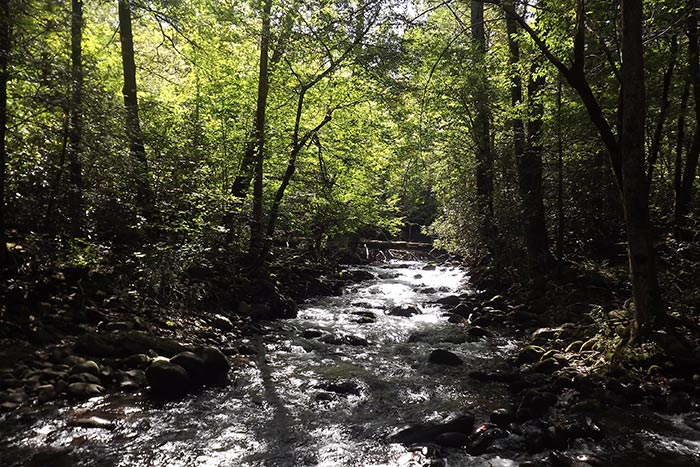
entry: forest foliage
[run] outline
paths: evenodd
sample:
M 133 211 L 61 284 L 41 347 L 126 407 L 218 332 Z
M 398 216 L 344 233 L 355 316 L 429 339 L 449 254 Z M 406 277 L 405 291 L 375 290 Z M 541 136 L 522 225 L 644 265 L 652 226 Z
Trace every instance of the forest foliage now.
M 255 260 L 265 260 L 271 243 L 304 237 L 317 255 L 325 245 L 353 235 L 409 239 L 436 238 L 439 245 L 528 283 L 567 261 L 621 261 L 630 247 L 632 293 L 638 311 L 663 316 L 656 278 L 654 244 L 664 231 L 680 242 L 695 238 L 697 166 L 700 149 L 700 70 L 696 0 L 602 2 L 598 0 L 494 1 L 364 0 L 244 0 L 209 2 L 194 0 L 116 1 L 2 0 L 2 110 L 2 215 L 4 263 L 19 271 L 41 264 L 104 267 L 118 255 L 136 269 L 171 269 L 171 275 L 250 255 L 257 227 L 262 235 Z M 130 18 L 133 55 L 126 53 L 125 18 Z M 128 58 L 135 64 L 135 89 L 128 84 Z M 633 58 L 622 61 L 623 54 L 644 60 L 636 72 Z

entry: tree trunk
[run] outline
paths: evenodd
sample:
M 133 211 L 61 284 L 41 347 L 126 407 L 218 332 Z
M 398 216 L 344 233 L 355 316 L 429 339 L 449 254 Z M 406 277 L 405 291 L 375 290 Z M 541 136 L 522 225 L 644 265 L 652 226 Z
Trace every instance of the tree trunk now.
M 685 119 L 690 90 L 690 80 L 688 76 L 685 82 L 681 97 L 681 101 L 677 125 L 676 146 L 675 151 L 674 174 L 675 216 L 676 225 L 678 225 L 683 217 L 679 209 L 681 205 L 681 193 L 683 170 L 683 154 L 686 144 L 685 139 Z
M 550 258 L 543 197 L 542 162 L 542 148 L 541 141 L 543 106 L 539 98 L 544 85 L 544 76 L 535 76 L 538 67 L 533 64 L 528 87 L 528 106 L 529 116 L 527 128 L 527 138 L 526 151 L 520 159 L 519 168 L 520 189 L 524 202 L 525 226 L 527 246 L 532 271 L 542 274 L 545 270 Z
M 135 62 L 134 55 L 130 0 L 118 0 L 119 30 L 124 83 L 122 91 L 126 113 L 125 128 L 130 147 L 130 156 L 131 162 L 134 166 L 133 171 L 138 206 L 142 211 L 147 220 L 153 215 L 153 199 L 148 180 L 148 166 L 140 123 L 138 105 Z
M 644 162 L 644 137 L 646 112 L 642 38 L 643 0 L 622 0 L 623 47 L 622 52 L 623 101 L 623 126 L 621 136 L 622 187 L 629 253 L 629 262 L 635 309 L 635 316 L 630 335 L 630 342 L 642 340 L 648 336 L 660 314 L 661 299 L 657 279 L 652 229 L 649 217 L 648 192 Z
M 232 194 L 236 197 L 241 198 L 245 198 L 247 194 L 253 174 L 253 165 L 255 160 L 257 141 L 255 137 L 256 131 L 256 123 L 254 123 L 254 129 L 246 145 L 245 151 L 240 165 L 238 173 L 232 185 Z M 285 16 L 277 42 L 268 64 L 268 84 L 270 74 L 274 73 L 274 68 L 284 56 L 284 48 L 292 31 L 292 27 L 294 22 L 293 8 Z M 268 37 L 268 50 L 270 40 Z
M 525 127 L 519 114 L 512 119 L 515 153 L 523 215 L 523 225 L 529 268 L 532 274 L 538 276 L 544 272 L 549 257 L 547 233 L 543 201 L 541 147 L 540 141 L 542 122 L 543 107 L 538 97 L 544 84 L 544 77 L 535 78 L 531 77 L 528 87 L 528 110 L 529 114 L 527 140 L 525 136 Z M 520 50 L 514 36 L 517 32 L 517 24 L 513 16 L 507 15 L 506 20 L 511 69 L 511 103 L 516 112 L 522 105 L 523 97 L 521 73 L 518 69 L 520 62 Z M 534 64 L 531 74 L 537 72 Z
M 577 0 L 576 23 L 576 34 L 574 40 L 574 60 L 570 69 L 560 61 L 533 28 L 509 6 L 505 6 L 506 14 L 513 15 L 523 29 L 528 33 L 542 53 L 562 74 L 579 95 L 608 152 L 612 166 L 623 200 L 628 240 L 630 271 L 635 307 L 635 322 L 631 331 L 631 341 L 641 340 L 650 332 L 656 320 L 663 317 L 656 269 L 649 210 L 644 155 L 645 96 L 644 81 L 642 31 L 642 0 L 622 0 L 623 41 L 622 80 L 625 85 L 622 92 L 621 107 L 623 122 L 621 142 L 615 135 L 590 87 L 585 75 L 585 0 Z
M 6 239 L 6 205 L 5 201 L 6 181 L 7 159 L 6 138 L 7 122 L 7 85 L 9 78 L 8 62 L 11 45 L 10 30 L 9 0 L 0 0 L 0 269 L 7 267 L 9 262 Z
M 689 6 L 690 12 L 688 18 L 687 30 L 688 34 L 688 56 L 690 81 L 692 85 L 696 123 L 695 131 L 692 144 L 687 156 L 685 166 L 676 200 L 675 214 L 677 223 L 682 223 L 688 212 L 689 204 L 691 203 L 700 153 L 700 48 L 698 30 L 697 0 L 689 0 Z
M 253 201 L 249 253 L 254 260 L 261 260 L 264 243 L 263 233 L 263 180 L 265 133 L 266 108 L 269 89 L 269 75 L 268 71 L 270 30 L 270 17 L 272 5 L 272 0 L 263 0 L 262 24 L 260 44 L 260 55 L 258 89 L 257 103 L 255 119 L 255 145 Z
M 83 191 L 82 168 L 80 160 L 80 153 L 82 137 L 82 94 L 83 80 L 82 57 L 82 33 L 83 21 L 82 0 L 72 0 L 71 43 L 71 56 L 72 68 L 71 72 L 72 84 L 70 119 L 70 139 L 68 149 L 69 173 L 70 180 L 69 201 L 69 209 L 71 217 L 71 232 L 74 237 L 82 236 L 83 230 Z
M 562 86 L 561 79 L 559 79 L 557 89 L 557 182 L 557 198 L 556 202 L 557 208 L 557 228 L 556 255 L 558 263 L 558 274 L 561 274 L 563 266 L 564 236 L 564 175 L 563 177 L 564 168 L 562 122 Z
M 475 105 L 476 114 L 474 120 L 473 132 L 476 145 L 476 172 L 477 202 L 481 226 L 481 234 L 483 242 L 488 246 L 492 243 L 493 231 L 493 156 L 491 148 L 490 119 L 487 82 L 485 78 L 486 66 L 485 60 L 486 48 L 486 41 L 484 23 L 484 6 L 483 1 L 471 0 L 471 34 L 478 56 L 477 60 L 484 76 L 477 94 Z
M 648 173 L 647 178 L 647 182 L 651 190 L 654 166 L 657 160 L 663 136 L 663 128 L 670 104 L 669 94 L 674 70 L 675 66 L 678 47 L 677 35 L 674 35 L 671 40 L 669 64 L 667 69 L 664 74 L 661 101 L 658 120 L 657 120 L 650 151 Z

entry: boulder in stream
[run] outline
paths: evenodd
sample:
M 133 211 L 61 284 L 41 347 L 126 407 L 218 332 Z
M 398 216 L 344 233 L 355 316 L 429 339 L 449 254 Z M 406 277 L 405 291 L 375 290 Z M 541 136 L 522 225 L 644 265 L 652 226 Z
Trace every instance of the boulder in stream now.
M 173 356 L 185 350 L 185 346 L 174 340 L 151 335 L 141 331 L 131 331 L 106 334 L 89 333 L 79 336 L 75 345 L 75 351 L 82 354 L 100 357 L 126 357 L 136 354 L 148 354 L 149 350 L 153 350 L 159 354 L 168 357 Z
M 403 304 L 404 305 L 399 305 L 392 308 L 388 313 L 388 314 L 392 316 L 405 317 L 410 317 L 414 315 L 422 314 L 422 312 L 417 305 Z
M 184 367 L 164 359 L 158 359 L 150 365 L 146 371 L 146 376 L 152 393 L 166 398 L 183 396 L 189 392 L 192 388 L 192 382 L 188 373 Z
M 432 351 L 429 357 L 429 361 L 432 363 L 444 365 L 454 366 L 458 366 L 464 364 L 461 358 L 455 354 L 449 351 L 442 349 L 437 349 Z
M 414 444 L 435 443 L 440 444 L 436 438 L 447 433 L 453 433 L 442 439 L 443 446 L 447 446 L 454 445 L 449 443 L 455 443 L 464 441 L 464 445 L 468 440 L 468 435 L 472 430 L 475 418 L 472 414 L 467 413 L 453 415 L 449 417 L 442 423 L 427 423 L 415 425 L 398 431 L 389 438 L 390 442 L 408 445 Z

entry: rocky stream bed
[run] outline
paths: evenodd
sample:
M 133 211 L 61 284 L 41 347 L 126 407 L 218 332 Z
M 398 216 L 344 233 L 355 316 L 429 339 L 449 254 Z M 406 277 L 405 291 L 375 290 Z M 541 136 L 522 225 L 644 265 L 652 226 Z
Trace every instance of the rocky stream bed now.
M 527 312 L 511 308 L 502 297 L 470 289 L 466 272 L 457 265 L 398 261 L 356 268 L 351 273 L 357 281 L 338 296 L 315 298 L 300 306 L 297 319 L 252 324 L 243 336 L 231 334 L 231 319 L 219 317 L 220 346 L 189 346 L 143 333 L 129 325 L 112 325 L 80 338 L 72 351 L 47 351 L 32 365 L 22 364 L 1 373 L 4 412 L 0 417 L 0 466 L 398 466 L 438 465 L 455 466 L 700 466 L 700 416 L 697 411 L 697 385 L 677 380 L 668 391 L 629 382 L 625 377 L 600 380 L 573 372 L 575 364 L 565 350 L 549 350 L 546 344 L 576 331 L 567 327 L 539 330 L 530 346 L 506 325 L 518 328 L 534 327 Z M 595 358 L 594 342 L 577 342 L 577 354 Z

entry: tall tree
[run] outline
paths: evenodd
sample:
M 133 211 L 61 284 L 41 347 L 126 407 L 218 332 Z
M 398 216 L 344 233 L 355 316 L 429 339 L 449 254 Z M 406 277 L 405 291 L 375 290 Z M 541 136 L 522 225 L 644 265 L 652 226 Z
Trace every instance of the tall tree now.
M 622 76 L 624 84 L 622 90 L 622 122 L 621 141 L 622 191 L 628 243 L 630 272 L 634 294 L 635 316 L 630 337 L 632 342 L 648 337 L 661 313 L 660 291 L 658 287 L 652 229 L 649 216 L 648 185 L 646 181 L 645 160 L 645 125 L 646 111 L 643 52 L 643 0 L 622 0 Z
M 520 49 L 517 39 L 517 24 L 513 16 L 507 15 L 506 20 L 511 69 L 511 103 L 515 114 L 512 119 L 512 125 L 520 194 L 522 202 L 523 227 L 530 270 L 536 275 L 544 273 L 549 257 L 548 240 L 543 199 L 542 168 L 542 150 L 541 139 L 543 108 L 540 96 L 544 83 L 544 77 L 537 75 L 538 67 L 533 64 L 529 77 L 527 109 L 529 115 L 526 135 L 521 109 L 523 101 L 523 92 L 520 57 Z
M 7 149 L 6 142 L 7 120 L 7 85 L 9 78 L 9 71 L 8 66 L 10 50 L 11 50 L 9 0 L 0 0 L 0 269 L 8 265 L 8 255 L 6 237 L 6 200 L 5 196 L 6 188 L 7 164 Z
M 649 216 L 648 188 L 644 163 L 644 125 L 646 113 L 643 61 L 642 21 L 643 17 L 643 5 L 641 0 L 627 0 L 622 2 L 623 48 L 622 72 L 624 85 L 617 116 L 622 120 L 622 131 L 620 135 L 616 135 L 590 85 L 585 72 L 586 46 L 586 0 L 576 0 L 576 24 L 574 33 L 572 65 L 568 67 L 559 59 L 545 41 L 511 5 L 497 2 L 504 7 L 506 14 L 512 15 L 544 55 L 559 71 L 578 94 L 599 134 L 608 152 L 612 169 L 623 200 L 627 238 L 630 276 L 632 285 L 635 317 L 629 339 L 634 342 L 648 337 L 656 322 L 663 317 L 653 241 L 653 233 Z
M 688 38 L 688 71 L 693 94 L 696 125 L 691 147 L 688 151 L 680 182 L 677 187 L 675 213 L 677 223 L 681 223 L 687 214 L 689 205 L 692 199 L 693 191 L 700 154 L 700 35 L 698 31 L 698 21 L 697 0 L 688 0 L 687 34 Z
M 74 236 L 81 236 L 83 229 L 83 190 L 82 167 L 80 160 L 80 154 L 82 138 L 82 112 L 83 90 L 82 43 L 83 17 L 83 5 L 82 0 L 72 0 L 71 31 L 71 99 L 70 122 L 70 138 L 68 152 L 70 184 L 69 197 L 69 208 L 71 216 L 71 231 Z
M 143 136 L 140 124 L 137 92 L 136 73 L 133 39 L 131 5 L 130 0 L 118 0 L 119 31 L 123 72 L 123 86 L 122 91 L 126 113 L 125 128 L 129 144 L 130 159 L 133 166 L 133 175 L 136 188 L 137 202 L 145 217 L 149 219 L 153 213 L 153 199 L 148 178 L 148 163 L 146 155 Z
M 491 146 L 491 121 L 488 98 L 488 91 L 486 75 L 486 37 L 484 17 L 484 1 L 471 0 L 471 35 L 477 55 L 477 62 L 482 72 L 483 77 L 480 82 L 476 96 L 473 132 L 476 149 L 476 174 L 477 200 L 481 226 L 481 234 L 486 245 L 492 245 L 493 227 L 493 192 L 494 188 L 493 175 L 493 154 Z
M 269 91 L 269 69 L 268 71 L 270 36 L 270 20 L 272 5 L 272 0 L 264 0 L 261 20 L 260 51 L 257 101 L 254 127 L 255 127 L 254 139 L 255 144 L 253 202 L 249 252 L 252 258 L 260 261 L 264 246 L 263 215 L 263 176 L 265 153 L 265 125 L 268 95 Z

